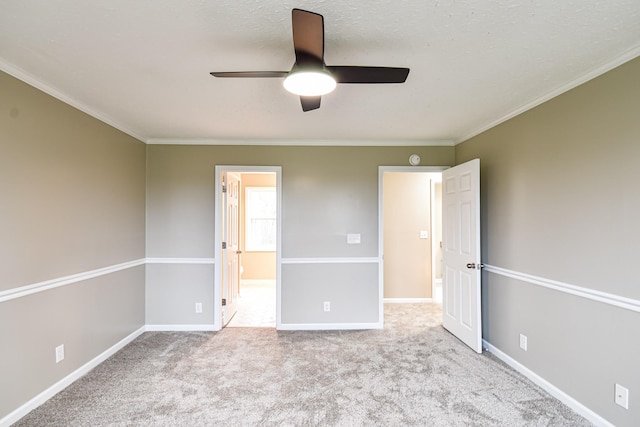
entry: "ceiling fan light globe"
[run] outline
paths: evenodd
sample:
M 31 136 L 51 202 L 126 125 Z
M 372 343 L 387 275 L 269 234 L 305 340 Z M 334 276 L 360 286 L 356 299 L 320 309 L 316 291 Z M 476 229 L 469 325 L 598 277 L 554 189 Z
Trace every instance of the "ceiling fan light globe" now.
M 336 81 L 328 72 L 318 71 L 297 71 L 289 74 L 283 81 L 283 85 L 286 90 L 294 94 L 301 96 L 321 96 L 332 92 L 336 86 Z

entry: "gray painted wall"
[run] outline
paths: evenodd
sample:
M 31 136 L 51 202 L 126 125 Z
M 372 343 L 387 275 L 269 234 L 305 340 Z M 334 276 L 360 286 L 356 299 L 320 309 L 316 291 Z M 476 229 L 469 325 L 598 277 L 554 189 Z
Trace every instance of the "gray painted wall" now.
M 454 147 L 425 148 L 247 147 L 153 146 L 146 147 L 126 135 L 4 74 L 0 74 L 0 189 L 3 199 L 0 211 L 0 291 L 145 257 L 145 159 L 148 163 L 146 189 L 146 254 L 150 257 L 213 258 L 214 165 L 281 165 L 283 170 L 283 257 L 373 257 L 377 255 L 377 183 L 378 165 L 406 165 L 408 155 L 416 151 L 427 165 L 452 165 Z M 488 264 L 639 300 L 640 288 L 634 262 L 640 235 L 640 193 L 636 190 L 640 177 L 640 123 L 637 119 L 640 108 L 640 60 L 636 60 L 455 147 L 456 164 L 478 156 L 482 161 L 483 261 Z M 0 379 L 0 418 L 147 323 L 187 324 L 212 323 L 213 266 L 193 264 L 149 264 L 146 268 L 141 266 L 0 303 Z M 492 344 L 617 425 L 631 425 L 640 418 L 639 313 L 547 289 L 491 273 L 483 273 L 484 337 Z M 283 300 L 291 306 L 282 316 L 288 323 L 366 323 L 374 319 L 379 296 L 371 292 L 378 276 L 369 264 L 356 264 L 346 272 L 344 264 L 290 265 L 283 268 Z M 630 388 L 630 410 L 613 405 L 613 384 L 617 382 Z M 333 312 L 317 313 L 304 309 L 330 298 Z M 358 247 L 345 244 L 346 232 L 361 232 L 363 241 Z M 66 360 L 54 364 L 54 346 L 66 344 Z M 205 302 L 205 313 L 195 317 L 190 298 Z M 529 352 L 518 348 L 518 333 L 529 335 Z M 306 291 L 300 284 L 311 274 L 315 285 Z M 362 302 L 343 309 L 357 294 Z
M 282 258 L 378 257 L 378 165 L 407 165 L 409 154 L 419 153 L 425 165 L 452 165 L 454 153 L 454 147 L 308 147 L 286 146 L 183 146 L 149 145 L 147 151 L 147 256 L 154 258 L 214 258 L 214 165 L 282 166 Z M 368 323 L 377 320 L 379 297 L 370 298 L 371 292 L 378 292 L 377 265 L 367 265 L 364 272 L 362 264 L 283 265 L 282 280 L 282 320 L 289 324 L 325 323 L 329 324 Z M 188 271 L 202 271 L 203 266 L 195 264 L 148 264 L 147 269 L 147 324 L 212 324 L 213 315 L 213 265 L 207 265 L 208 275 Z M 346 245 L 346 233 L 361 233 L 361 245 Z M 323 292 L 319 293 L 315 282 L 311 285 L 300 280 L 305 274 L 317 281 Z M 203 313 L 194 318 L 194 302 L 203 302 Z M 323 312 L 323 302 L 329 300 L 336 309 L 328 313 Z M 366 298 L 353 299 L 352 295 L 361 291 L 367 294 Z M 175 303 L 188 294 L 191 302 Z M 337 270 L 350 269 L 343 275 L 336 275 Z M 349 307 L 345 312 L 337 307 Z M 312 288 L 301 291 L 304 286 Z
M 358 264 L 296 264 L 282 265 L 282 302 L 283 306 L 282 323 L 290 325 L 303 324 L 315 324 L 319 325 L 335 323 L 340 324 L 357 324 L 361 328 L 378 322 L 379 306 L 378 271 L 378 264 L 362 263 Z M 325 301 L 330 302 L 331 311 L 325 313 L 322 306 Z
M 614 70 L 486 132 L 456 147 L 456 164 L 475 158 L 481 158 L 483 263 L 490 265 L 638 300 L 640 296 L 640 277 L 636 269 L 640 229 L 640 192 L 637 187 L 640 182 L 640 58 Z M 616 425 L 636 425 L 640 419 L 640 313 L 552 290 L 485 271 L 483 275 L 483 335 L 490 343 Z M 614 382 L 630 389 L 629 411 L 617 406 L 613 401 Z M 519 349 L 519 333 L 528 335 L 528 352 Z
M 6 296 L 17 288 L 134 260 L 144 258 L 145 184 L 145 148 L 144 144 L 81 112 L 5 74 L 0 73 L 0 238 L 0 296 Z M 140 265 L 99 277 L 0 302 L 0 419 L 109 348 L 144 325 L 144 267 Z M 55 364 L 55 346 L 65 344 L 65 360 Z

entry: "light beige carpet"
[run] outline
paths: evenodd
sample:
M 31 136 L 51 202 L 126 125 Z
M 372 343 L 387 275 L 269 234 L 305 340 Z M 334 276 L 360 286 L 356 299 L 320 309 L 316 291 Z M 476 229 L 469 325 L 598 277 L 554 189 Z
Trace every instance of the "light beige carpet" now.
M 217 333 L 146 333 L 78 381 L 18 422 L 17 426 L 382 426 L 583 426 L 590 424 L 561 403 L 489 354 L 477 355 L 440 327 L 440 309 L 436 304 L 385 305 L 385 330 L 357 331 L 310 331 L 280 332 L 267 328 L 229 328 Z

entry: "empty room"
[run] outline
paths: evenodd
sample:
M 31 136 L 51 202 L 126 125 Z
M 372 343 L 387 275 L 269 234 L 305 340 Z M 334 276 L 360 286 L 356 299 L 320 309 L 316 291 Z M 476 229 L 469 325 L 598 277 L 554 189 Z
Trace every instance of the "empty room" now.
M 638 426 L 640 418 L 640 276 L 635 267 L 640 239 L 640 57 L 640 4 L 637 0 L 332 2 L 318 1 L 155 1 L 5 0 L 0 7 L 0 426 L 214 425 L 423 426 Z

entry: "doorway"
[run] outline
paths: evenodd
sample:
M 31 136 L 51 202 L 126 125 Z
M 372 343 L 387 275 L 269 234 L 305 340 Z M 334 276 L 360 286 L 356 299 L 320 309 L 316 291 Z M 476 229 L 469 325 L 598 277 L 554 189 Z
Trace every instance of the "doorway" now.
M 436 167 L 380 167 L 379 181 L 380 187 L 380 247 L 383 265 L 382 291 L 383 303 L 403 303 L 432 302 L 442 303 L 442 216 L 441 191 L 442 171 L 446 168 Z
M 442 181 L 441 194 L 442 223 L 440 227 L 442 234 L 442 282 L 443 327 L 449 331 L 476 352 L 482 353 L 482 345 L 481 267 L 480 236 L 480 159 L 475 159 L 453 167 L 379 167 L 379 255 L 381 270 L 386 269 L 385 249 L 384 204 L 385 199 L 384 184 L 384 174 L 390 172 L 440 172 Z M 384 296 L 385 288 L 384 276 L 381 275 L 379 287 L 380 296 Z M 381 323 L 384 317 L 384 305 L 385 299 L 381 297 L 379 310 Z
M 278 327 L 280 323 L 280 246 L 281 168 L 262 166 L 216 166 L 215 176 L 216 180 L 216 253 L 214 294 L 215 302 L 214 307 L 218 308 L 214 325 L 216 330 L 226 327 Z M 233 209 L 237 202 L 237 216 Z M 237 264 L 232 262 L 237 257 Z

